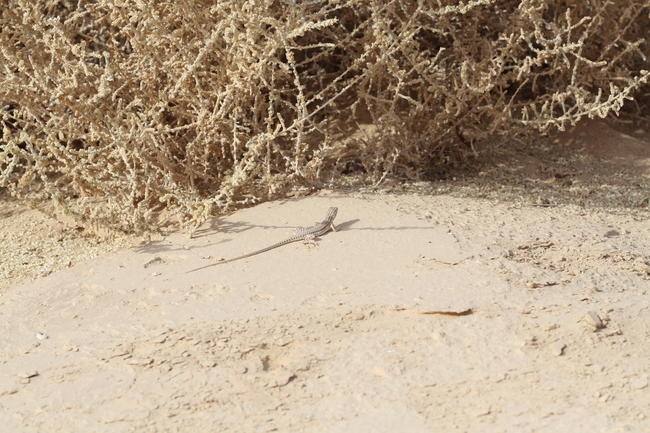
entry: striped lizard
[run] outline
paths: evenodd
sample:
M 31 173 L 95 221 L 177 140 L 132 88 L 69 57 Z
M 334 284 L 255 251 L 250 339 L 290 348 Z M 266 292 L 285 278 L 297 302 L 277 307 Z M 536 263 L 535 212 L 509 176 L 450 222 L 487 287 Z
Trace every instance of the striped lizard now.
M 296 230 L 294 235 L 282 241 L 270 246 L 248 254 L 243 255 L 230 259 L 221 261 L 186 272 L 189 273 L 210 267 L 226 263 L 260 254 L 287 244 L 301 240 L 305 243 L 314 243 L 313 239 L 326 233 L 330 230 L 337 231 L 333 223 L 338 211 L 337 207 L 330 207 L 327 212 L 325 219 L 321 222 L 312 227 L 299 229 Z

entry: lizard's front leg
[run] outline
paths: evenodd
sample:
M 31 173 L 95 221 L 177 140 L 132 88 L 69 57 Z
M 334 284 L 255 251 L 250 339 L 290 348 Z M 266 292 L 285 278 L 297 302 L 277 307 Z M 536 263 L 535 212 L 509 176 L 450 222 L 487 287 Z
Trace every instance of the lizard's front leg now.
M 302 242 L 302 243 L 306 245 L 308 244 L 313 245 L 315 246 L 316 244 L 315 240 L 314 242 L 315 236 L 311 234 L 306 236 L 305 237 Z

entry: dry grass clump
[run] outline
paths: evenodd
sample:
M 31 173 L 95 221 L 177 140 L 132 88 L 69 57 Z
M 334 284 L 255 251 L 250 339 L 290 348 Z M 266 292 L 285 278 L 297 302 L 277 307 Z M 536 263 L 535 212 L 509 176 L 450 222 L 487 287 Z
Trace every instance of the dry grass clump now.
M 391 175 L 424 179 L 431 167 L 463 152 L 475 151 L 481 141 L 491 136 L 564 127 L 582 118 L 618 113 L 625 101 L 648 89 L 647 59 L 650 49 L 644 38 L 650 33 L 650 1 L 576 1 L 569 6 L 564 1 L 391 1 L 353 0 L 197 2 L 102 0 L 97 2 L 8 0 L 0 11 L 0 187 L 31 199 L 52 198 L 83 221 L 127 231 L 148 232 L 173 219 L 191 230 L 213 214 L 282 194 L 294 186 L 316 186 L 337 176 L 345 163 L 354 158 L 372 183 Z

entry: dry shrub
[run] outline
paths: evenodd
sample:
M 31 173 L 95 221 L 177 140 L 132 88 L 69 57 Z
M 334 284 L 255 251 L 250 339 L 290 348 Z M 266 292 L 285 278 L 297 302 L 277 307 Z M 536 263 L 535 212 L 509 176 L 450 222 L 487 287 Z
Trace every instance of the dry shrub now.
M 143 234 L 173 219 L 190 231 L 214 214 L 284 194 L 289 188 L 320 185 L 339 175 L 346 158 L 359 158 L 368 182 L 379 182 L 387 176 L 425 178 L 429 168 L 463 152 L 473 151 L 489 137 L 567 126 L 584 117 L 604 117 L 618 110 L 646 85 L 650 1 L 514 1 L 316 0 L 308 2 L 263 1 L 205 2 L 134 0 L 101 0 L 97 2 L 6 0 L 0 14 L 0 110 L 3 133 L 0 142 L 0 186 L 17 195 L 33 199 L 51 198 L 85 222 Z M 372 125 L 376 134 L 358 134 L 366 125 Z

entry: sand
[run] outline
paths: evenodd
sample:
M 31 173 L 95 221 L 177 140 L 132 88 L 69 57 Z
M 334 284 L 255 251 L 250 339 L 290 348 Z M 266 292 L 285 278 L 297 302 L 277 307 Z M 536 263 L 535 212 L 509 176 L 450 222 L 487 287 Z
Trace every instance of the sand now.
M 505 149 L 508 180 L 488 188 L 478 179 L 497 178 L 488 167 L 446 183 L 420 184 L 384 193 L 325 189 L 307 197 L 266 203 L 208 222 L 191 237 L 176 231 L 137 245 L 123 237 L 100 237 L 14 202 L 4 205 L 1 241 L 17 243 L 3 252 L 5 281 L 0 287 L 0 420 L 4 431 L 37 432 L 280 431 L 333 432 L 469 432 L 650 431 L 650 204 L 643 202 L 650 179 L 650 136 L 644 131 L 621 131 L 598 121 L 556 136 L 560 146 L 549 160 L 529 151 Z M 319 237 L 315 246 L 296 242 L 260 255 L 186 274 L 189 270 L 265 247 L 292 235 L 293 229 L 321 221 L 328 206 L 338 206 L 337 231 Z M 53 239 L 59 251 L 38 252 Z

